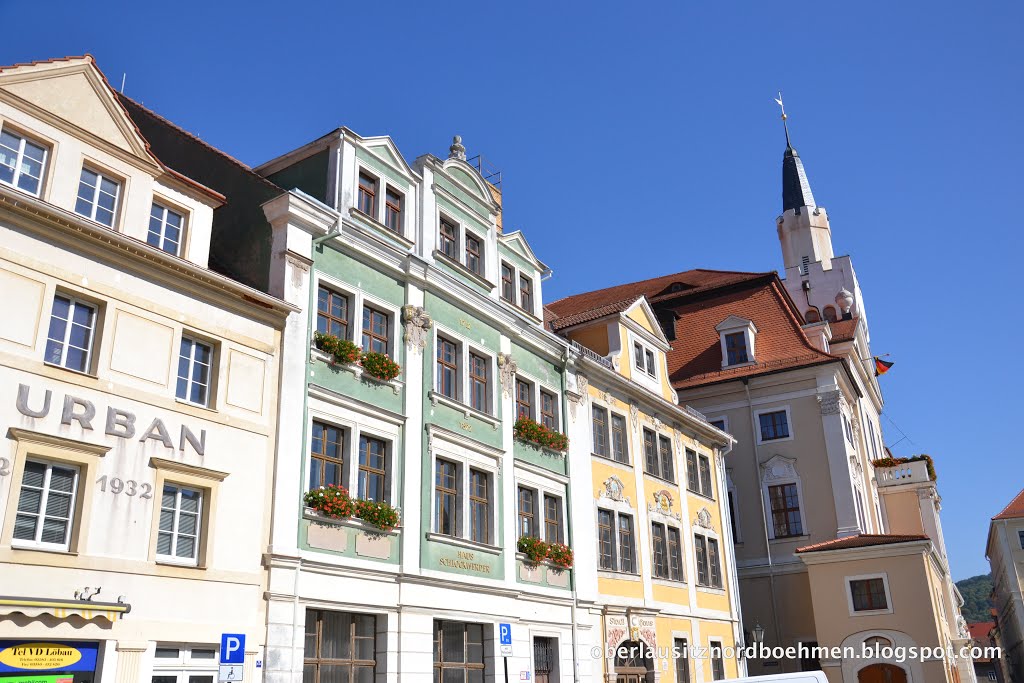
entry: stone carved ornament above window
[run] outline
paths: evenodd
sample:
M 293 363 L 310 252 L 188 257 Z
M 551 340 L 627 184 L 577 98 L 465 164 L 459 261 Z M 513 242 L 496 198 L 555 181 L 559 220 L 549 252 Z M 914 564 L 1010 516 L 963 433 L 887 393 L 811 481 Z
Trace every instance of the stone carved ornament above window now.
M 406 305 L 401 308 L 404 327 L 404 341 L 413 348 L 421 350 L 425 348 L 427 340 L 427 334 L 432 325 L 432 320 L 429 314 L 420 306 Z
M 604 488 L 599 493 L 599 498 L 605 498 L 619 502 L 624 502 L 628 505 L 632 505 L 628 496 L 624 496 L 625 487 L 622 481 L 617 476 L 612 476 L 603 483 Z
M 706 529 L 713 530 L 711 515 L 706 507 L 702 507 L 694 521 L 695 525 Z
M 681 514 L 673 509 L 673 499 L 669 491 L 665 490 L 661 490 L 654 493 L 652 497 L 654 502 L 648 504 L 648 511 L 652 513 L 657 513 L 676 520 L 681 521 Z
M 828 415 L 839 414 L 846 405 L 846 401 L 841 391 L 835 390 L 816 395 L 820 406 L 821 415 Z
M 792 461 L 777 454 L 762 466 L 762 475 L 763 481 L 768 482 L 779 480 L 792 480 L 797 478 L 797 474 Z

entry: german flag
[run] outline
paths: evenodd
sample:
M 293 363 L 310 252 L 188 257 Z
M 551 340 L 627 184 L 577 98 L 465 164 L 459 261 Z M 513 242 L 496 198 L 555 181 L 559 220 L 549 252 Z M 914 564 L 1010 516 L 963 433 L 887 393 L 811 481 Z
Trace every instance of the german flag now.
M 883 360 L 880 357 L 876 356 L 874 357 L 875 367 L 875 376 L 878 377 L 884 374 L 890 370 L 894 363 Z

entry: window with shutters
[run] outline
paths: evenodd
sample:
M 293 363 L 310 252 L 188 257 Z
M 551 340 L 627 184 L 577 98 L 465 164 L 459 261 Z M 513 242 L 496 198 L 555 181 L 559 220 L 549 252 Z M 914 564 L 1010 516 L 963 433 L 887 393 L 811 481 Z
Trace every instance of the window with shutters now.
M 30 547 L 64 551 L 68 551 L 74 526 L 79 482 L 79 468 L 61 463 L 33 460 L 26 461 L 22 477 L 11 544 L 17 547 Z
M 166 482 L 163 488 L 159 521 L 156 555 L 158 560 L 180 564 L 197 565 L 200 547 L 200 532 L 203 509 L 203 493 L 198 490 Z

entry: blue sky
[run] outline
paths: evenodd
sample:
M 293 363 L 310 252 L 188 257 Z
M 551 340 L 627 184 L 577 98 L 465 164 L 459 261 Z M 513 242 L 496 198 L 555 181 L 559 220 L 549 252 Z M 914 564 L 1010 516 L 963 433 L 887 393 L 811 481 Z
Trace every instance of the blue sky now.
M 1007 2 L 822 2 L 529 3 L 270 3 L 222 1 L 197 3 L 35 3 L 0 0 L 7 30 L 0 59 L 3 64 L 90 52 L 116 87 L 125 73 L 127 94 L 247 163 L 256 165 L 344 124 L 365 135 L 390 134 L 410 160 L 426 151 L 445 156 L 452 133 L 503 171 L 505 226 L 520 228 L 556 275 L 546 283 L 547 298 L 695 267 L 762 271 L 782 268 L 774 220 L 780 212 L 782 132 L 773 95 L 783 89 L 794 143 L 804 160 L 816 199 L 829 210 L 836 253 L 851 253 L 868 303 L 874 353 L 889 353 L 897 365 L 883 380 L 888 418 L 882 424 L 897 456 L 926 451 L 936 459 L 946 533 L 955 579 L 989 571 L 984 552 L 987 522 L 1024 484 L 1019 437 L 1022 321 L 1018 272 L 1024 149 L 1020 120 L 1024 4 Z

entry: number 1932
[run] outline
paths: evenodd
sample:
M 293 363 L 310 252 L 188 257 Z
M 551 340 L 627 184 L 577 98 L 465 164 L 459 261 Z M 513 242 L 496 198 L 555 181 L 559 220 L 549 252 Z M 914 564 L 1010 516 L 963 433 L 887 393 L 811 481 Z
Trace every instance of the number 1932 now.
M 105 474 L 95 481 L 100 487 L 101 491 L 109 491 L 115 494 L 125 493 L 127 496 L 132 497 L 138 494 L 141 499 L 152 499 L 152 486 L 148 483 L 140 483 L 133 480 L 123 480 L 117 477 L 108 478 Z

